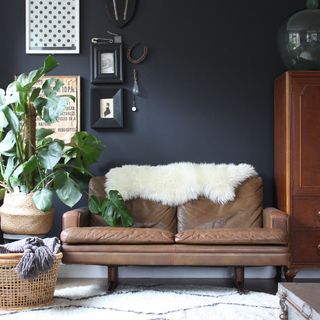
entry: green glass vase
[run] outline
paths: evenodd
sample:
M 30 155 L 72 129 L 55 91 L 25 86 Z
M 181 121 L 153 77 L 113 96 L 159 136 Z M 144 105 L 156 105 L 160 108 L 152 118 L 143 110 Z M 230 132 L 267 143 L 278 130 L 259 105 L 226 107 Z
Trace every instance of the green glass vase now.
M 320 12 L 318 0 L 307 0 L 306 9 L 295 13 L 283 22 L 278 34 L 278 45 L 281 57 L 283 62 L 288 69 L 303 70 L 320 70 Z

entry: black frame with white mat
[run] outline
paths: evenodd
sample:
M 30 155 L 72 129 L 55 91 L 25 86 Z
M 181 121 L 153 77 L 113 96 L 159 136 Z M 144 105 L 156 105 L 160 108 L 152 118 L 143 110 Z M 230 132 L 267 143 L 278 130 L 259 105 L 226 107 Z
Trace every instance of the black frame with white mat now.
M 97 87 L 92 87 L 90 100 L 91 104 L 91 127 L 96 129 L 107 128 L 123 128 L 123 88 Z
M 95 84 L 108 83 L 123 83 L 123 76 L 122 59 L 123 53 L 122 44 L 111 41 L 109 42 L 95 43 L 91 43 L 91 82 Z

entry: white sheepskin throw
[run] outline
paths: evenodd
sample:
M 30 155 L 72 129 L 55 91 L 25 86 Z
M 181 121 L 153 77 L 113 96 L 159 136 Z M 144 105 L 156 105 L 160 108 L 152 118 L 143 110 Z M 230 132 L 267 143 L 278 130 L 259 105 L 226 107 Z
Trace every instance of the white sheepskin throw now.
M 257 175 L 255 170 L 250 164 L 198 164 L 186 162 L 165 165 L 153 166 L 124 165 L 124 166 L 111 169 L 106 175 L 106 192 L 113 190 L 118 190 L 125 200 L 140 198 L 156 201 L 171 206 L 177 206 L 200 197 L 205 197 L 217 203 L 224 204 L 230 201 L 234 200 L 236 187 L 248 178 Z

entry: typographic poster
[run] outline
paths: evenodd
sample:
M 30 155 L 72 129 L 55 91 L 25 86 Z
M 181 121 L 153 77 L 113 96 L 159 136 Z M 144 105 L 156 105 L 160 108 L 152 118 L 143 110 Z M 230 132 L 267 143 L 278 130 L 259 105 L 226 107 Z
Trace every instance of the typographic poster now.
M 48 78 L 55 78 L 63 81 L 64 85 L 59 89 L 58 95 L 71 95 L 75 97 L 75 101 L 69 99 L 68 105 L 66 109 L 60 116 L 57 122 L 49 125 L 44 122 L 41 118 L 37 117 L 37 128 L 45 128 L 52 129 L 56 132 L 49 137 L 60 139 L 68 143 L 73 135 L 80 130 L 80 76 L 51 76 L 49 77 L 43 77 L 39 83 L 39 86 L 43 84 Z

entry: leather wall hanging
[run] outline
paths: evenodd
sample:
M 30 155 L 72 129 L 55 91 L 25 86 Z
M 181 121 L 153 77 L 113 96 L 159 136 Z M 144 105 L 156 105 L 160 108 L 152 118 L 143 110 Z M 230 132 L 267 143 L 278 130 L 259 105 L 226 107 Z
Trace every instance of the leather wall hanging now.
M 112 24 L 116 26 L 121 28 L 125 26 L 133 17 L 135 13 L 137 0 L 105 0 L 106 2 L 106 11 L 108 18 Z

